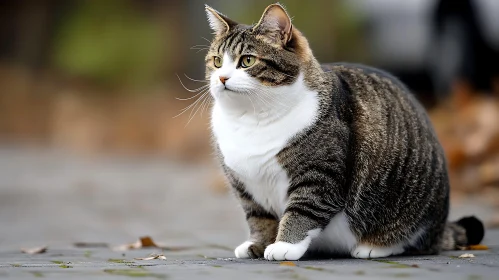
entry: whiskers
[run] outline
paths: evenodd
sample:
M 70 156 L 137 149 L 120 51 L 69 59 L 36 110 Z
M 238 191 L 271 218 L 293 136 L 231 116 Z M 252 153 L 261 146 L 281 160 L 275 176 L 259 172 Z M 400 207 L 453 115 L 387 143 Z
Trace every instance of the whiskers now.
M 199 111 L 201 116 L 202 116 L 204 112 L 208 110 L 212 102 L 210 91 L 210 80 L 205 79 L 201 80 L 195 79 L 188 76 L 184 73 L 184 77 L 194 82 L 206 83 L 200 87 L 193 89 L 186 87 L 177 73 L 177 76 L 183 88 L 189 92 L 195 93 L 193 96 L 185 98 L 180 98 L 176 97 L 177 100 L 184 101 L 193 101 L 191 104 L 180 110 L 180 113 L 172 118 L 176 118 L 189 111 L 188 120 L 185 127 L 189 124 Z M 210 40 L 204 37 L 200 37 L 204 40 L 209 44 L 201 44 L 192 46 L 190 49 L 198 51 L 196 53 L 209 50 L 212 43 Z
M 186 107 L 180 110 L 180 113 L 173 117 L 174 118 L 178 117 L 187 112 L 190 111 L 188 118 L 188 122 L 186 123 L 185 127 L 189 124 L 199 111 L 199 109 L 202 117 L 204 111 L 208 109 L 212 101 L 210 91 L 210 81 L 205 79 L 206 80 L 199 80 L 191 78 L 184 74 L 187 79 L 197 82 L 206 83 L 206 84 L 198 88 L 194 89 L 190 89 L 185 86 L 181 79 L 177 74 L 179 80 L 184 89 L 190 92 L 196 93 L 194 96 L 186 98 L 176 98 L 177 100 L 184 101 L 188 101 L 194 99 L 196 100 Z
M 196 50 L 197 50 L 197 53 L 200 53 L 198 52 L 209 50 L 210 46 L 204 45 L 195 45 L 193 46 L 189 49 Z
M 283 99 L 283 93 L 261 85 L 260 83 L 253 81 L 245 81 L 232 89 L 236 92 L 225 94 L 226 98 L 232 99 L 237 98 L 230 102 L 247 102 L 247 106 L 251 105 L 249 110 L 253 109 L 254 116 L 260 120 L 265 122 L 281 116 L 290 110 L 292 106 L 286 99 Z M 186 91 L 194 93 L 193 96 L 182 98 L 175 98 L 178 100 L 192 102 L 181 110 L 174 118 L 178 117 L 185 114 L 188 114 L 186 126 L 191 122 L 198 113 L 202 116 L 210 107 L 213 101 L 210 91 L 210 80 L 204 79 L 201 80 L 192 78 L 184 74 L 186 79 L 196 82 L 205 84 L 201 86 L 193 89 L 187 87 L 178 74 L 179 81 Z
M 207 41 L 208 45 L 201 44 L 192 46 L 190 49 L 195 50 L 197 50 L 197 54 L 198 53 L 201 51 L 209 50 L 210 48 L 210 46 L 212 42 L 206 38 L 204 37 L 200 37 L 203 39 L 206 41 Z
M 246 91 L 248 97 L 254 106 L 253 102 L 251 98 L 253 95 L 259 103 L 265 106 L 267 111 L 279 111 L 283 109 L 289 109 L 290 107 L 289 105 L 282 102 L 276 95 L 276 93 L 269 89 L 263 87 L 259 84 L 252 81 L 248 83 L 249 87 Z

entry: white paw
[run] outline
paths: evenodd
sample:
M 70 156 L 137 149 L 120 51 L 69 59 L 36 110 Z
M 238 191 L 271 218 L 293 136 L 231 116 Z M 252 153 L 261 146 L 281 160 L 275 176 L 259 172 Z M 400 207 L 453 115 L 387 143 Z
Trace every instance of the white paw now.
M 364 259 L 371 258 L 377 258 L 386 257 L 392 255 L 399 254 L 403 252 L 403 248 L 398 246 L 392 247 L 376 247 L 368 245 L 359 245 L 352 251 L 351 256 L 355 258 L 360 258 Z
M 270 245 L 266 249 L 263 256 L 268 260 L 274 260 L 278 261 L 287 260 L 297 260 L 301 258 L 305 253 L 308 248 L 308 244 L 299 243 L 295 244 L 280 241 Z
M 249 254 L 248 253 L 248 248 L 255 242 L 250 241 L 246 241 L 237 247 L 234 252 L 235 252 L 236 259 L 237 258 L 250 258 Z

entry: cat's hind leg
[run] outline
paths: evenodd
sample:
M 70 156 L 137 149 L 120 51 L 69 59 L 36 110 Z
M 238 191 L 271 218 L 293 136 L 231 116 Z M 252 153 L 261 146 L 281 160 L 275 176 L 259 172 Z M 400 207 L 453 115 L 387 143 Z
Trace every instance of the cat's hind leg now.
M 378 244 L 373 244 L 372 239 L 374 238 L 365 238 L 359 242 L 355 248 L 351 252 L 351 256 L 355 258 L 360 258 L 364 259 L 369 258 L 379 258 L 386 257 L 394 255 L 399 255 L 405 253 L 407 248 L 409 248 L 417 244 L 420 244 L 426 235 L 426 231 L 422 228 L 410 235 L 412 236 L 408 239 L 400 239 L 396 241 L 389 242 L 391 235 L 379 236 L 376 239 L 378 240 Z
M 352 250 L 351 255 L 352 257 L 365 259 L 372 258 L 380 258 L 400 254 L 404 252 L 404 248 L 403 244 L 392 246 L 383 247 L 365 244 L 359 244 L 356 248 Z

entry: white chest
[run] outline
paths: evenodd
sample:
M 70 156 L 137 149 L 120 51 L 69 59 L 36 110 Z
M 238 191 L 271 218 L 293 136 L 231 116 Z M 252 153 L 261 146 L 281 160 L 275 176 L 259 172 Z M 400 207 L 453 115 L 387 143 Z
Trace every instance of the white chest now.
M 267 210 L 275 213 L 281 217 L 286 207 L 289 178 L 287 173 L 278 162 L 276 156 L 287 144 L 291 138 L 312 124 L 316 117 L 318 105 L 315 92 L 303 92 L 307 97 L 305 98 L 285 115 L 271 122 L 264 121 L 260 122 L 247 120 L 252 116 L 231 117 L 225 114 L 222 107 L 215 103 L 212 116 L 212 126 L 217 143 L 224 158 L 224 163 L 233 170 L 238 178 L 244 185 L 247 192 L 252 195 L 253 199 Z
M 262 127 L 244 126 L 229 122 L 223 122 L 223 127 L 217 127 L 215 132 L 220 150 L 223 155 L 225 164 L 234 171 L 239 180 L 243 183 L 247 192 L 260 204 L 267 210 L 281 215 L 284 211 L 287 191 L 289 180 L 286 172 L 277 161 L 276 155 L 286 145 L 287 141 L 286 135 L 280 134 L 275 126 Z

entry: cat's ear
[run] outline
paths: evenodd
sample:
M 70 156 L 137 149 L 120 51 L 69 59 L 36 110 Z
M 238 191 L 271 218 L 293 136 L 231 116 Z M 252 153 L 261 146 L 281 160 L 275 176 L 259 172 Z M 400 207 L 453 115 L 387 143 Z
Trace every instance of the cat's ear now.
M 207 5 L 205 5 L 205 9 L 208 17 L 209 24 L 215 35 L 222 35 L 229 31 L 233 26 L 237 25 L 237 23 L 233 21 L 224 15 Z
M 291 40 L 292 36 L 292 25 L 291 20 L 288 14 L 282 5 L 277 3 L 271 5 L 266 8 L 260 20 L 253 29 L 254 30 L 270 39 L 272 43 L 278 43 L 285 45 Z

